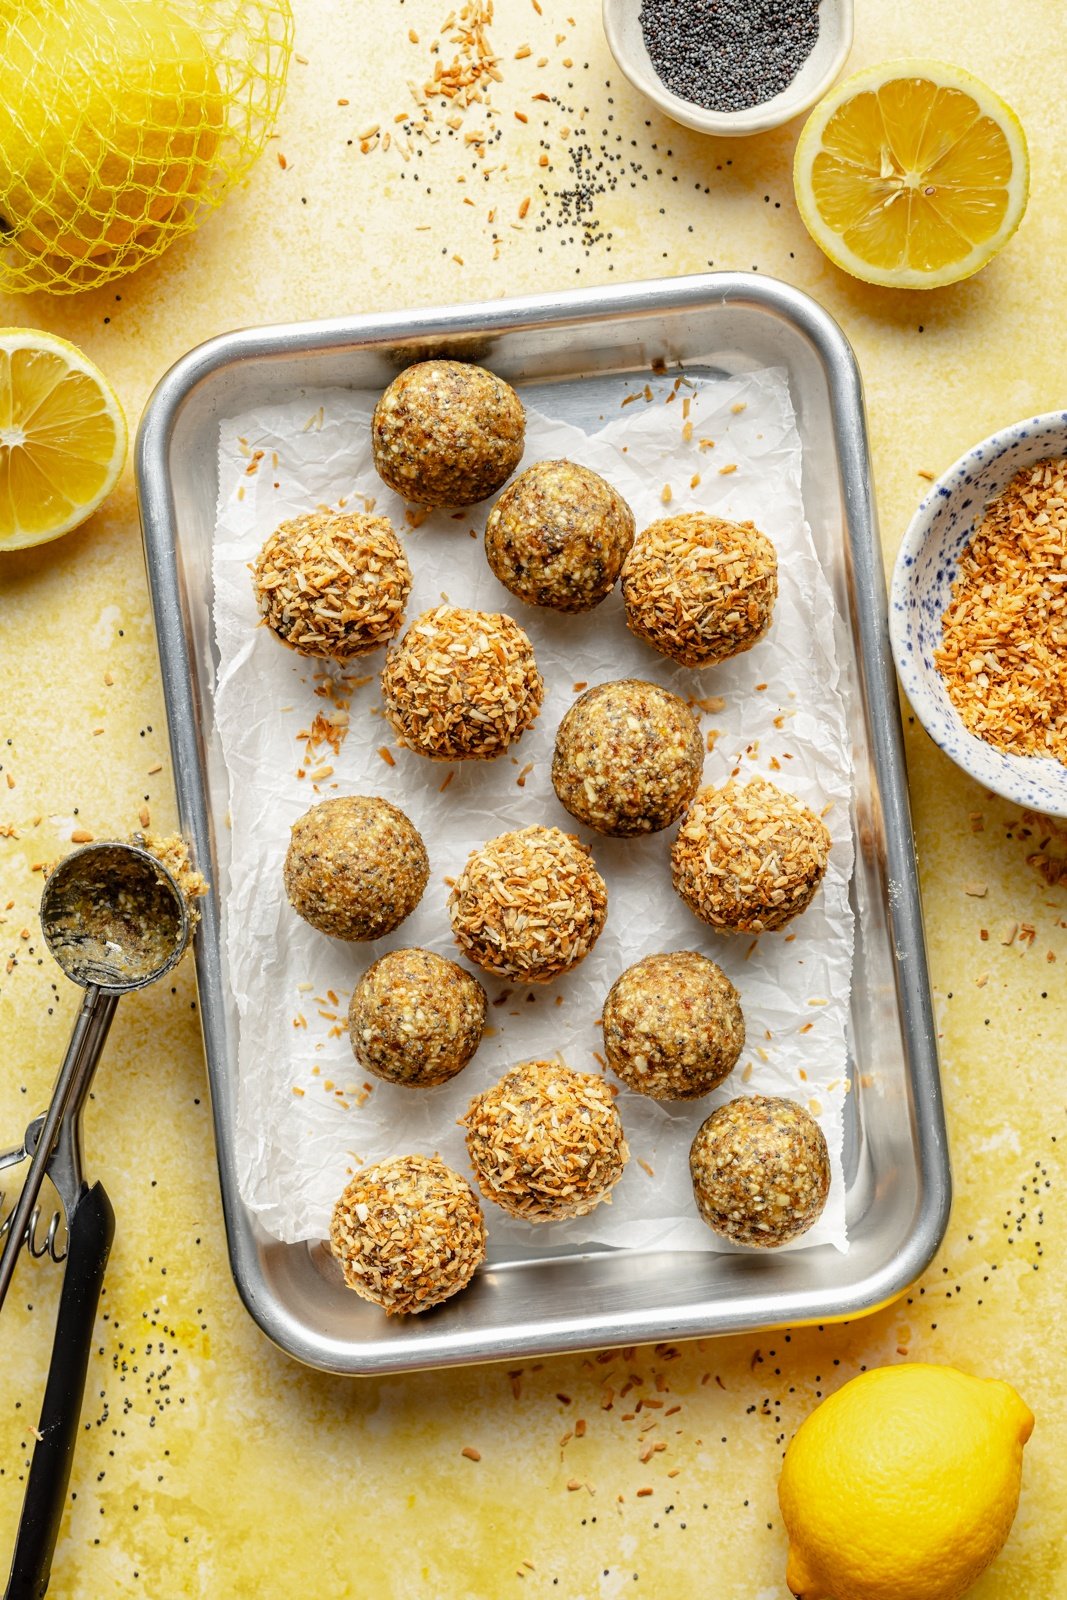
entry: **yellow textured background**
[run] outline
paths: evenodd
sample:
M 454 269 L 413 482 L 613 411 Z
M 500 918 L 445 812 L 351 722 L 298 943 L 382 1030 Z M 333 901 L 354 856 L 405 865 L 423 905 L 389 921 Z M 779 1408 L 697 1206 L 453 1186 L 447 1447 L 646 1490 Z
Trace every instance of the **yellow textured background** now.
M 897 1307 L 853 1325 L 684 1345 L 673 1360 L 645 1348 L 603 1364 L 578 1356 L 536 1364 L 515 1380 L 503 1366 L 372 1382 L 343 1382 L 301 1370 L 266 1344 L 240 1306 L 227 1271 L 192 975 L 123 1004 L 87 1118 L 90 1171 L 105 1179 L 119 1215 L 72 1488 L 51 1591 L 60 1600 L 195 1596 L 613 1600 L 617 1596 L 784 1600 L 785 1542 L 774 1495 L 783 1444 L 817 1398 L 866 1365 L 910 1355 L 1012 1380 L 1037 1414 L 1019 1515 L 1006 1551 L 973 1592 L 983 1600 L 1052 1600 L 1067 1594 L 1062 1460 L 1067 1437 L 1061 1334 L 1065 1261 L 1064 890 L 1048 888 L 1028 861 L 1050 831 L 974 787 L 909 722 L 908 748 L 956 1184 L 949 1238 L 920 1288 Z M 1064 76 L 1067 54 L 1053 0 L 859 0 L 853 67 L 908 53 L 953 59 L 987 79 L 1017 108 L 1030 137 L 1034 181 L 1029 212 L 1016 239 L 977 280 L 927 296 L 876 291 L 847 280 L 820 258 L 794 213 L 789 166 L 798 126 L 737 143 L 704 141 L 655 116 L 612 69 L 594 0 L 498 0 L 500 140 L 479 164 L 459 133 L 405 164 L 395 149 L 362 154 L 356 134 L 406 105 L 405 79 L 424 77 L 444 0 L 296 0 L 298 52 L 277 137 L 249 183 L 201 231 L 137 277 L 75 300 L 0 299 L 0 321 L 44 326 L 77 341 L 113 378 L 133 423 L 160 373 L 192 344 L 234 326 L 726 267 L 777 275 L 813 293 L 844 325 L 864 371 L 887 562 L 923 487 L 918 470 L 938 471 L 996 426 L 1064 403 Z M 145 802 L 159 825 L 174 821 L 164 722 L 130 472 L 93 522 L 58 544 L 0 560 L 0 816 L 20 837 L 0 842 L 0 1002 L 0 1130 L 14 1138 L 45 1101 L 77 998 L 42 955 L 33 917 L 41 880 L 31 865 L 61 851 L 75 826 L 106 834 L 131 827 Z M 51 1334 L 59 1272 L 23 1262 L 4 1313 L 0 1366 L 0 1550 L 11 1543 Z M 597 198 L 598 241 L 557 225 L 578 127 L 617 183 Z M 629 1422 L 599 1405 L 604 1374 L 666 1401 Z M 654 1414 L 667 1448 L 642 1464 L 637 1429 Z M 1005 921 L 1034 926 L 1033 944 L 997 942 Z

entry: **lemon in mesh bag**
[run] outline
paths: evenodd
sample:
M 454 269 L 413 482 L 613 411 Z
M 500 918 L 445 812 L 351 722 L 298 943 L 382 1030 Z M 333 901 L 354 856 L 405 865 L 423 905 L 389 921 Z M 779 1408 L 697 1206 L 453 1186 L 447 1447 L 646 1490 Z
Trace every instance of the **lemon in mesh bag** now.
M 157 255 L 198 221 L 240 179 L 262 148 L 282 94 L 293 36 L 289 0 L 0 0 L 0 292 L 45 288 L 61 292 L 95 286 Z

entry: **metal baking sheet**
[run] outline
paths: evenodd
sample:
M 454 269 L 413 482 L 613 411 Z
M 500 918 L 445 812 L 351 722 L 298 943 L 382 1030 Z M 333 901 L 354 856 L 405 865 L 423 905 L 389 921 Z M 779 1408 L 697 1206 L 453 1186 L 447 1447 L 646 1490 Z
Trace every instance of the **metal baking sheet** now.
M 195 348 L 164 377 L 149 402 L 137 440 L 136 469 L 146 561 L 155 615 L 181 826 L 213 886 L 196 942 L 197 974 L 231 1265 L 238 1290 L 255 1322 L 285 1351 L 311 1365 L 340 1373 L 371 1374 L 851 1318 L 876 1309 L 903 1293 L 928 1266 L 947 1225 L 951 1187 L 899 716 L 860 380 L 853 354 L 840 329 L 809 297 L 772 279 L 714 274 L 462 306 L 245 330 Z M 226 832 L 227 779 L 213 719 L 215 660 L 211 611 L 211 547 L 215 522 L 218 424 L 223 417 L 315 387 L 383 388 L 400 368 L 431 353 L 479 361 L 509 379 L 531 403 L 590 427 L 627 392 L 665 369 L 730 374 L 771 364 L 787 370 L 801 438 L 805 511 L 838 607 L 838 649 L 853 744 L 856 932 L 845 1150 L 849 1251 L 842 1255 L 829 1245 L 787 1255 L 646 1252 L 585 1248 L 494 1264 L 455 1300 L 417 1318 L 391 1320 L 347 1290 L 323 1245 L 283 1245 L 262 1231 L 239 1197 L 234 1153 L 237 1084 L 236 1009 L 224 985 L 220 953 L 225 908 L 218 842 Z

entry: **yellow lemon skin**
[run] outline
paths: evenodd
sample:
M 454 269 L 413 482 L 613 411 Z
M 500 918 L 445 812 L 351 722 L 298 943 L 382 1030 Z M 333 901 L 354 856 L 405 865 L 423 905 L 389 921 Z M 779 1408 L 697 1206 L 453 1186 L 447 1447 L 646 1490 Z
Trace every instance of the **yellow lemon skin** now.
M 860 1375 L 822 1403 L 803 1423 L 788 1447 L 779 1484 L 779 1502 L 790 1542 L 786 1577 L 790 1592 L 800 1600 L 959 1600 L 1000 1551 L 1012 1526 L 1019 1499 L 1023 1446 L 1033 1430 L 1034 1416 L 1009 1383 L 972 1377 L 950 1367 L 915 1363 L 881 1368 Z
M 225 103 L 212 59 L 200 34 L 162 0 L 25 0 L 0 8 L 0 220 L 2 231 L 24 250 L 62 264 L 106 258 L 134 241 L 150 245 L 171 216 L 204 190 L 222 133 Z

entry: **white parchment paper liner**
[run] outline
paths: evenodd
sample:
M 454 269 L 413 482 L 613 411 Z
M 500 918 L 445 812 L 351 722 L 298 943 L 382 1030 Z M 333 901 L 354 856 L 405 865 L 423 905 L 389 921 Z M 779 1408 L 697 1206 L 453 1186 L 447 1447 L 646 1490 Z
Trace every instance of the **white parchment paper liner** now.
M 627 633 L 618 592 L 587 616 L 562 616 L 529 608 L 509 595 L 488 570 L 481 541 L 488 505 L 457 515 L 437 512 L 404 536 L 415 579 L 407 619 L 441 601 L 514 615 L 532 639 L 547 689 L 542 716 L 513 752 L 494 762 L 432 763 L 399 748 L 379 706 L 380 652 L 354 665 L 349 732 L 339 752 L 306 760 L 302 731 L 330 708 L 319 667 L 286 650 L 258 621 L 247 564 L 279 521 L 320 505 L 373 505 L 405 530 L 405 506 L 374 473 L 368 436 L 374 395 L 341 390 L 315 392 L 225 421 L 220 428 L 218 518 L 214 553 L 215 625 L 220 661 L 215 712 L 232 788 L 225 963 L 240 1017 L 237 1152 L 242 1195 L 267 1229 L 286 1242 L 324 1236 L 333 1204 L 356 1164 L 410 1151 L 435 1152 L 469 1176 L 459 1117 L 473 1096 L 517 1060 L 558 1055 L 576 1069 L 598 1071 L 602 1000 L 622 968 L 652 951 L 698 948 L 717 960 L 741 990 L 749 1040 L 727 1084 L 701 1101 L 661 1105 L 621 1087 L 617 1101 L 633 1154 L 610 1203 L 575 1221 L 532 1228 L 486 1204 L 491 1261 L 547 1246 L 599 1243 L 635 1248 L 728 1250 L 697 1218 L 688 1178 L 688 1147 L 713 1107 L 746 1090 L 792 1096 L 815 1112 L 828 1138 L 834 1177 L 824 1216 L 793 1249 L 827 1242 L 846 1249 L 841 1148 L 853 931 L 847 892 L 852 863 L 849 751 L 833 646 L 833 600 L 802 515 L 800 443 L 784 373 L 768 370 L 681 388 L 672 403 L 638 397 L 594 434 L 529 411 L 524 465 L 549 456 L 581 461 L 613 482 L 632 504 L 639 529 L 668 512 L 697 508 L 758 523 L 780 554 L 780 595 L 770 634 L 750 652 L 702 673 L 676 667 Z M 826 880 L 812 907 L 784 932 L 754 940 L 717 936 L 692 917 L 670 888 L 669 851 L 675 829 L 642 840 L 605 840 L 576 825 L 556 800 L 549 777 L 555 729 L 581 685 L 624 676 L 649 678 L 692 698 L 726 702 L 700 719 L 719 734 L 705 762 L 704 782 L 723 782 L 733 770 L 768 777 L 825 815 L 834 840 Z M 419 944 L 456 958 L 447 916 L 446 880 L 489 835 L 534 823 L 558 824 L 589 842 L 609 890 L 608 924 L 594 952 L 574 973 L 545 988 L 514 990 L 487 976 L 492 1034 L 457 1080 L 428 1092 L 372 1082 L 355 1065 L 344 1024 L 349 994 L 367 964 L 389 948 Z M 402 807 L 422 831 L 431 858 L 431 880 L 421 905 L 394 936 L 370 947 L 329 940 L 303 923 L 285 902 L 281 870 L 292 822 L 317 799 L 340 793 L 380 794 Z

